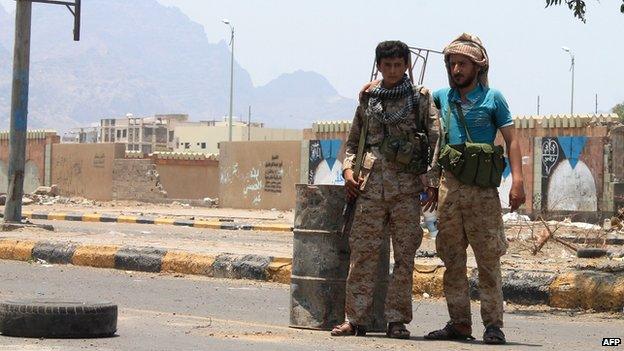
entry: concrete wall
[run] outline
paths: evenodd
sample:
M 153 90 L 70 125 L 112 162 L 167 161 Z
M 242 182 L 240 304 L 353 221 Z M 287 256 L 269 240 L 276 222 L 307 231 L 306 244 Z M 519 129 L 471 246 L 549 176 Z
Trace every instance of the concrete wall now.
M 125 153 L 125 145 L 120 143 L 114 144 L 54 144 L 52 148 L 52 157 L 51 178 L 53 184 L 58 184 L 61 196 L 78 196 L 96 200 L 108 201 L 112 199 L 113 168 L 115 159 L 123 158 Z
M 38 186 L 46 184 L 46 172 L 49 172 L 49 158 L 46 160 L 46 148 L 48 148 L 53 144 L 60 142 L 60 138 L 55 132 L 49 131 L 38 130 L 34 131 L 28 131 L 27 136 L 26 155 L 24 188 L 24 193 L 32 193 Z M 4 131 L 0 133 L 0 193 L 6 193 L 8 186 L 8 165 L 9 143 L 9 133 Z
M 307 176 L 306 183 L 311 184 L 323 184 L 344 185 L 344 179 L 342 176 L 342 168 L 345 155 L 345 143 L 339 139 L 327 139 L 323 140 L 310 140 L 305 142 L 308 143 L 307 161 Z
M 156 166 L 151 159 L 114 159 L 112 178 L 112 198 L 118 200 L 134 200 L 150 202 L 159 202 L 163 201 L 167 198 L 167 194 L 164 190 L 160 181 L 159 175 L 156 170 Z
M 295 193 L 294 184 L 301 181 L 302 141 L 268 141 L 266 142 L 225 142 L 221 143 L 219 167 L 219 199 L 221 207 L 269 209 L 273 208 L 286 210 L 295 208 Z
M 612 171 L 616 181 L 620 182 L 624 182 L 624 125 L 614 129 L 611 134 L 612 165 L 613 165 Z
M 219 162 L 215 160 L 186 160 L 164 159 L 157 159 L 154 161 L 163 187 L 167 192 L 167 197 L 171 199 L 202 199 L 207 197 L 214 198 L 218 197 L 219 193 Z
M 565 211 L 586 212 L 604 211 L 603 205 L 604 175 L 604 154 L 606 138 L 600 137 L 570 136 L 535 138 L 536 145 L 535 149 L 539 148 L 541 153 L 540 178 L 533 190 L 535 201 L 539 200 L 541 212 Z

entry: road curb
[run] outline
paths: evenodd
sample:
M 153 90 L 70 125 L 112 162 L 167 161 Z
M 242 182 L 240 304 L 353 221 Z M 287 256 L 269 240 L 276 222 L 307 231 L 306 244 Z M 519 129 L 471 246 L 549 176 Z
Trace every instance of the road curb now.
M 209 277 L 237 279 L 246 279 L 290 284 L 292 258 L 255 255 L 239 255 L 227 253 L 216 255 L 210 255 L 151 247 L 118 246 L 110 245 L 81 245 L 69 242 L 36 241 L 30 240 L 0 239 L 0 259 L 25 261 L 40 260 L 53 263 L 137 271 L 201 275 Z M 597 311 L 621 311 L 624 307 L 624 272 L 608 273 L 588 270 L 559 273 L 539 271 L 502 270 L 503 292 L 506 301 L 527 305 L 542 304 L 560 308 L 591 309 Z M 427 294 L 433 297 L 443 297 L 443 283 L 444 267 L 439 265 L 429 265 L 417 264 L 414 271 L 413 291 L 415 295 Z M 478 298 L 478 274 L 476 269 L 470 269 L 468 275 L 472 298 Z
M 134 271 L 175 273 L 201 275 L 211 277 L 237 279 L 245 279 L 276 282 L 290 284 L 291 258 L 254 255 L 239 255 L 224 253 L 217 256 L 151 247 L 122 246 L 108 245 L 81 245 L 70 242 L 62 242 L 4 239 L 0 239 L 0 259 L 27 261 L 40 260 L 50 263 L 106 268 Z
M 152 217 L 90 213 L 70 212 L 56 212 L 22 211 L 22 217 L 30 219 L 53 220 L 92 222 L 125 223 L 166 225 L 181 226 L 199 228 L 230 230 L 272 231 L 273 232 L 292 232 L 293 228 L 290 224 L 254 224 L 199 220 L 191 220 L 163 217 Z

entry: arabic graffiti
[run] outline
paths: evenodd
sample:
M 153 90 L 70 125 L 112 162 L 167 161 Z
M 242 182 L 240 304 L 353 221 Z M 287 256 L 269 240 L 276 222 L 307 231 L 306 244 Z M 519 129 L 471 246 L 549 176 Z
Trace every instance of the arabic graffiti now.
M 542 143 L 542 163 L 544 167 L 545 174 L 549 175 L 553 168 L 557 163 L 559 159 L 559 145 L 555 138 L 543 138 Z
M 283 168 L 283 163 L 279 159 L 279 155 L 272 155 L 271 160 L 265 162 L 265 175 L 264 173 L 265 180 L 264 192 L 281 193 L 282 191 L 282 182 L 284 173 Z
M 251 179 L 251 184 L 246 186 L 244 190 L 243 189 L 243 194 L 246 195 L 250 192 L 253 191 L 257 191 L 261 189 L 262 189 L 262 182 L 259 177 L 260 173 L 258 169 L 254 168 L 253 167 L 249 174 L 249 178 Z

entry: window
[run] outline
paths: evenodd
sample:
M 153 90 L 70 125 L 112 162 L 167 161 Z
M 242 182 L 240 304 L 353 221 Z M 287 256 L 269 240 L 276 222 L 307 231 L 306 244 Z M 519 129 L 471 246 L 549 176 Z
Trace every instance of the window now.
M 201 149 L 206 149 L 206 144 L 207 143 L 203 142 L 201 144 Z
M 117 139 L 121 138 L 121 130 L 120 130 L 115 131 L 117 132 Z
M 127 134 L 127 129 L 124 129 L 122 132 L 122 137 L 125 138 L 126 138 Z
M 169 131 L 169 142 L 173 142 L 174 138 L 174 131 Z
M 188 142 L 184 143 L 185 150 L 186 149 L 190 149 L 190 144 L 191 143 Z

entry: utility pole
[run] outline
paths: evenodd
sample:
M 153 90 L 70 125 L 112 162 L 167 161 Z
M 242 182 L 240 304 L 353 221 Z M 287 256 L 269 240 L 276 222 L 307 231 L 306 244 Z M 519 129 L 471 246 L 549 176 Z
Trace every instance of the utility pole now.
M 598 114 L 598 95 L 596 92 L 595 97 L 595 114 Z
M 248 141 L 250 141 L 251 124 L 251 105 L 249 105 L 248 114 Z
M 573 116 L 574 114 L 574 86 L 575 64 L 575 58 L 574 54 L 570 48 L 566 47 L 562 47 L 562 50 L 566 52 L 570 55 L 571 63 L 570 72 L 571 70 L 571 88 L 570 109 L 570 115 Z
M 571 77 L 572 75 L 571 82 L 571 116 L 574 116 L 574 86 L 575 66 L 575 58 L 573 54 L 571 54 Z
M 234 53 L 234 27 L 228 19 L 223 19 L 222 22 L 230 27 L 231 33 L 231 39 L 230 43 L 231 47 L 230 82 L 230 90 L 229 113 L 229 118 L 228 122 L 229 126 L 229 134 L 228 141 L 232 142 L 232 131 L 233 125 L 232 127 L 233 120 L 232 122 L 233 108 L 233 84 L 234 86 L 233 77 Z
M 16 0 L 15 40 L 14 47 L 12 89 L 10 123 L 9 148 L 8 183 L 7 197 L 4 212 L 4 222 L 21 222 L 22 214 L 22 203 L 27 136 L 27 125 L 29 86 L 30 48 L 31 34 L 32 2 L 38 2 L 65 5 L 74 16 L 74 40 L 79 40 L 80 16 L 80 0 L 76 0 L 72 3 L 64 1 L 38 0 Z
M 540 97 L 538 94 L 537 99 L 537 114 L 539 117 L 540 113 Z
M 4 213 L 5 222 L 21 222 L 24 173 L 27 132 L 28 99 L 29 87 L 29 73 L 32 3 L 28 0 L 16 0 L 16 11 L 15 34 L 13 68 L 12 91 L 10 122 L 9 154 L 8 177 L 9 182 Z

